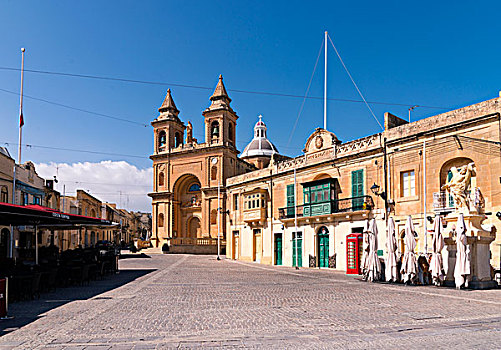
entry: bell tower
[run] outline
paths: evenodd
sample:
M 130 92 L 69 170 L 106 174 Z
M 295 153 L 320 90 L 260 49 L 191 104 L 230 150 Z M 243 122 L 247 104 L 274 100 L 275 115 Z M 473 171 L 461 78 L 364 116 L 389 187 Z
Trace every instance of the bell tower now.
M 154 129 L 154 154 L 156 154 L 169 151 L 171 149 L 176 148 L 183 144 L 184 132 L 186 128 L 185 124 L 178 118 L 179 110 L 177 109 L 172 97 L 170 88 L 169 90 L 168 88 L 166 96 L 161 106 L 158 110 L 160 114 L 151 124 Z
M 221 74 L 213 94 L 210 98 L 212 104 L 202 112 L 205 119 L 205 142 L 210 145 L 225 145 L 235 148 L 236 141 L 235 137 L 236 133 L 236 121 L 238 118 L 237 114 L 234 112 L 230 105 L 231 100 L 228 95 L 224 85 L 222 76 Z

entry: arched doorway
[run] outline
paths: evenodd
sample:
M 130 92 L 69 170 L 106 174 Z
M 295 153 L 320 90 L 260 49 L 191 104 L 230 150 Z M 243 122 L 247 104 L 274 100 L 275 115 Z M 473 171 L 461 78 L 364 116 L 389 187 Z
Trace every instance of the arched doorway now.
M 317 265 L 321 268 L 328 268 L 329 266 L 329 233 L 328 229 L 324 226 L 323 226 L 319 228 L 318 233 L 318 241 L 317 239 L 318 245 L 318 255 L 319 255 L 318 259 L 319 265 Z
M 175 183 L 173 189 L 174 199 L 173 203 L 174 207 L 173 220 L 173 231 L 176 232 L 178 237 L 192 237 L 190 238 L 202 237 L 202 230 L 203 228 L 200 219 L 202 216 L 202 198 L 201 183 L 197 177 L 191 174 L 187 174 L 180 177 Z
M 192 238 L 196 238 L 200 237 L 200 219 L 197 217 L 193 217 L 189 220 L 188 227 L 188 237 Z
M 1 230 L 0 237 L 0 259 L 9 257 L 8 256 L 9 249 L 10 235 L 10 231 L 6 228 L 5 228 Z

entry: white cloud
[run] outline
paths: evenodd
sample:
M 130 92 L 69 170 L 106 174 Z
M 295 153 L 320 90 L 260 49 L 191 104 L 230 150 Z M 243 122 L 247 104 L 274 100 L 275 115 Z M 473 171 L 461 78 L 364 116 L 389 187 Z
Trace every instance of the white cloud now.
M 56 175 L 59 181 L 55 188 L 63 195 L 63 185 L 65 185 L 65 191 L 66 195 L 75 195 L 77 189 L 81 189 L 87 191 L 92 195 L 104 202 L 116 203 L 121 208 L 129 210 L 151 212 L 151 198 L 146 195 L 152 190 L 152 168 L 140 169 L 124 161 L 102 161 L 98 163 L 85 162 L 71 163 L 44 163 L 36 164 L 36 171 L 42 178 L 49 179 Z

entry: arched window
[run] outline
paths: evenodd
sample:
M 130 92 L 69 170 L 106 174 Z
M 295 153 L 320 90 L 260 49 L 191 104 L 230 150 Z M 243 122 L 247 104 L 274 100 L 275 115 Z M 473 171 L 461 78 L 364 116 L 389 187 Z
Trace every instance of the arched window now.
M 91 209 L 90 214 L 91 217 L 96 217 L 96 211 L 93 209 Z
M 158 179 L 158 185 L 160 186 L 164 186 L 165 178 L 164 173 L 162 172 L 160 172 Z
M 175 135 L 175 143 L 174 147 L 178 147 L 182 144 L 182 140 L 181 136 L 179 132 L 176 132 Z
M 200 191 L 200 185 L 201 184 L 195 183 L 193 184 L 189 187 L 188 192 L 196 192 Z
M 217 180 L 217 168 L 216 166 L 212 166 L 211 171 L 211 180 Z
M 158 143 L 159 147 L 164 147 L 166 144 L 166 132 L 162 130 L 159 134 L 158 137 Z
M 6 186 L 2 186 L 1 191 L 0 200 L 1 202 L 8 203 L 8 188 Z
M 231 122 L 228 127 L 228 138 L 231 142 L 232 141 L 234 140 L 233 135 L 233 125 Z
M 219 138 L 220 133 L 219 128 L 219 123 L 217 121 L 213 121 L 211 124 L 211 137 L 212 139 L 217 138 Z
M 158 216 L 158 227 L 164 227 L 164 217 L 163 213 L 160 213 Z

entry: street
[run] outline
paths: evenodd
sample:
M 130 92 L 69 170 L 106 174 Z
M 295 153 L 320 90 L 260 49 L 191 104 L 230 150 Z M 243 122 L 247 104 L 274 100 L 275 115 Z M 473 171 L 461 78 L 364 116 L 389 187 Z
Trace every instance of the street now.
M 306 268 L 298 270 L 286 267 L 266 266 L 227 260 L 218 261 L 212 256 L 138 254 L 120 261 L 121 273 L 80 287 L 60 288 L 55 292 L 43 294 L 39 300 L 11 304 L 10 313 L 15 319 L 0 322 L 0 349 L 153 349 L 176 348 L 351 348 L 470 348 L 497 349 L 501 347 L 501 289 L 482 291 L 459 291 L 455 289 L 367 283 L 339 272 Z

